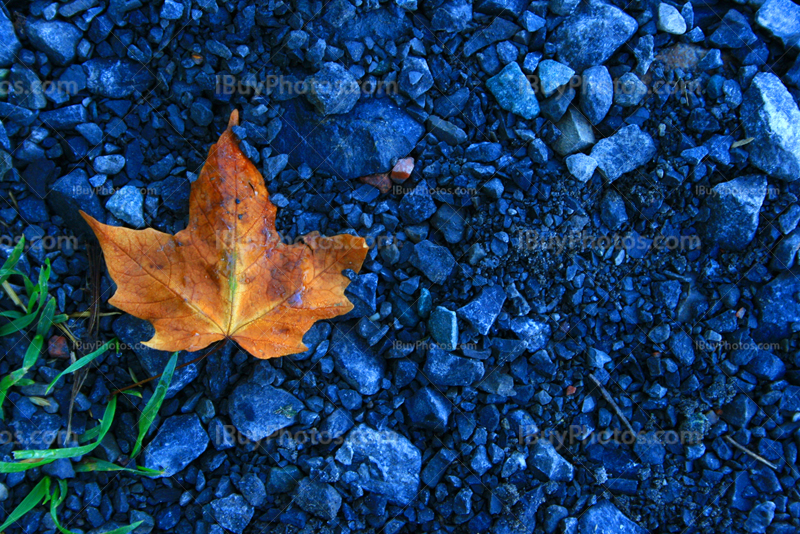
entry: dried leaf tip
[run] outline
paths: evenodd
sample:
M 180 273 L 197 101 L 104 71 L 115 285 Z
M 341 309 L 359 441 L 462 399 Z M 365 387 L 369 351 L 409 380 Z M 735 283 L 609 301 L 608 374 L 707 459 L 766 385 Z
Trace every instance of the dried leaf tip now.
M 238 109 L 234 109 L 231 113 L 228 124 L 227 128 L 229 129 L 233 126 L 238 126 L 239 124 L 239 113 Z

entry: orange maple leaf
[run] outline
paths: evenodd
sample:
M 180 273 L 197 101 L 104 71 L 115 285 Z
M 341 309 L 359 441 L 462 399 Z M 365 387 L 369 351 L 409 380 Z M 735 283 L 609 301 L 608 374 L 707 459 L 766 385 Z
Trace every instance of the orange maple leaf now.
M 188 227 L 173 236 L 153 229 L 135 230 L 102 224 L 87 214 L 80 212 L 96 235 L 103 250 L 110 275 L 118 287 L 109 303 L 126 312 L 152 323 L 156 334 L 144 345 L 164 351 L 199 350 L 219 340 L 230 339 L 254 356 L 264 359 L 307 351 L 301 337 L 316 321 L 345 314 L 354 308 L 343 292 L 350 280 L 341 274 L 344 269 L 360 270 L 368 249 L 363 238 L 346 234 L 325 238 L 314 231 L 292 245 L 283 243 L 275 227 L 276 208 L 270 201 L 262 176 L 242 152 L 232 131 L 232 126 L 238 125 L 238 111 L 233 110 L 227 129 L 212 147 L 201 173 L 191 187 Z

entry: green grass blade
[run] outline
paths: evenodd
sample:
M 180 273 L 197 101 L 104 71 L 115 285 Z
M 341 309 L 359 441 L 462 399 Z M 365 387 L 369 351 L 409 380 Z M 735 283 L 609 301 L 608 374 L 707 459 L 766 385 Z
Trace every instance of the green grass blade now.
M 111 397 L 100 424 L 100 431 L 98 435 L 98 439 L 93 443 L 86 445 L 75 447 L 47 450 L 36 450 L 14 451 L 14 458 L 18 460 L 31 459 L 44 459 L 53 460 L 86 455 L 93 451 L 101 442 L 109 430 L 113 421 L 116 408 L 117 397 Z
M 25 241 L 24 236 L 23 236 L 13 250 L 0 269 L 0 283 L 5 282 L 11 274 L 15 274 L 14 269 L 20 258 L 23 252 Z
M 37 335 L 45 336 L 49 330 L 53 323 L 54 315 L 55 315 L 56 303 L 55 299 L 51 297 L 44 306 L 37 325 L 36 331 Z
M 133 468 L 124 467 L 107 461 L 92 457 L 83 460 L 74 466 L 75 472 L 113 472 L 122 471 L 141 475 L 150 476 L 160 475 L 163 471 L 147 468 L 140 466 Z
M 57 515 L 57 509 L 65 499 L 67 494 L 67 484 L 65 480 L 58 479 L 58 486 L 55 487 L 51 496 L 50 507 L 50 514 L 53 521 L 58 530 L 63 534 L 76 534 L 61 525 Z
M 0 473 L 4 474 L 22 472 L 51 463 L 55 460 L 51 459 L 44 459 L 44 460 L 29 462 L 0 462 Z
M 48 394 L 59 380 L 66 374 L 74 373 L 87 365 L 104 353 L 112 346 L 113 340 L 106 343 L 96 350 L 78 360 L 56 376 L 52 382 L 49 385 L 45 393 Z
M 37 505 L 43 501 L 49 494 L 50 478 L 44 476 L 39 482 L 15 509 L 11 513 L 8 518 L 0 527 L 1 532 L 16 522 Z
M 17 319 L 13 320 L 7 324 L 0 327 L 0 336 L 5 336 L 22 330 L 34 322 L 37 314 L 34 311 Z
M 165 397 L 173 376 L 178 357 L 178 351 L 172 354 L 160 379 L 153 395 L 147 403 L 139 421 L 139 433 L 130 458 L 135 458 L 140 451 L 143 440 L 151 426 Z
M 23 379 L 28 370 L 35 364 L 38 359 L 44 344 L 44 340 L 43 336 L 37 335 L 27 349 L 23 359 L 23 367 L 14 371 L 0 380 L 0 418 L 3 418 L 2 406 L 7 395 L 8 389 Z

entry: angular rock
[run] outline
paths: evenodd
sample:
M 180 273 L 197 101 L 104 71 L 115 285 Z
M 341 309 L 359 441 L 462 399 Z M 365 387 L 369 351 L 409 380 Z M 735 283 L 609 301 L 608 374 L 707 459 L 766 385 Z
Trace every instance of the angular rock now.
M 557 153 L 563 156 L 569 155 L 587 148 L 591 146 L 595 141 L 594 133 L 591 125 L 583 115 L 573 107 L 569 107 L 561 119 L 556 125 L 561 132 L 561 136 L 552 145 L 553 150 Z
M 599 124 L 607 114 L 613 102 L 614 90 L 613 83 L 608 69 L 604 66 L 597 66 L 584 70 L 580 95 L 580 106 L 586 117 L 593 125 Z
M 539 114 L 539 106 L 533 89 L 517 63 L 513 62 L 507 65 L 496 75 L 488 79 L 486 83 L 488 89 L 494 96 L 501 108 L 511 112 L 529 120 Z
M 746 135 L 755 139 L 746 146 L 750 154 L 750 162 L 773 177 L 789 182 L 796 180 L 800 175 L 800 130 L 796 126 L 800 121 L 800 111 L 795 101 L 776 75 L 769 73 L 759 73 L 753 79 L 740 108 L 740 116 Z
M 593 148 L 590 155 L 598 162 L 598 169 L 608 181 L 612 182 L 624 174 L 632 171 L 649 162 L 656 154 L 655 144 L 651 137 L 637 126 L 632 124 L 621 129 L 611 136 L 598 142 Z
M 96 194 L 90 184 L 86 172 L 81 169 L 76 169 L 68 174 L 58 179 L 50 188 L 47 201 L 56 213 L 63 218 L 69 227 L 86 234 L 94 235 L 79 214 L 80 209 L 97 219 L 105 220 L 105 213 Z
M 229 413 L 233 424 L 239 432 L 252 441 L 259 441 L 286 427 L 294 424 L 297 420 L 297 415 L 304 407 L 303 403 L 285 390 L 261 383 L 255 376 L 237 385 L 229 397 Z
M 363 395 L 375 395 L 380 389 L 382 380 L 385 374 L 385 360 L 375 354 L 373 350 L 353 331 L 345 328 L 342 324 L 337 324 L 333 329 L 330 351 L 334 358 L 334 365 L 337 373 L 349 384 L 356 389 Z
M 642 82 L 636 74 L 629 72 L 623 75 L 618 79 L 614 96 L 614 102 L 623 107 L 629 107 L 638 105 L 641 101 L 643 97 L 647 94 L 648 90 L 647 86 Z
M 669 4 L 661 2 L 658 7 L 658 19 L 657 28 L 661 31 L 675 35 L 681 35 L 685 33 L 687 29 L 686 21 L 679 11 L 676 8 Z
M 280 134 L 270 144 L 276 152 L 289 155 L 289 161 L 296 168 L 303 163 L 342 179 L 348 180 L 389 170 L 397 159 L 408 155 L 425 132 L 425 128 L 387 99 L 377 98 L 361 99 L 349 114 L 321 117 L 303 100 L 295 98 L 281 103 L 285 111 L 281 119 L 284 124 Z
M 578 180 L 585 183 L 592 177 L 597 166 L 597 161 L 590 156 L 581 153 L 577 153 L 567 157 L 565 161 L 570 174 Z
M 324 116 L 342 114 L 350 112 L 359 100 L 361 89 L 353 75 L 340 64 L 333 62 L 328 62 L 323 64 L 322 68 L 315 74 L 306 79 L 308 90 L 306 94 L 307 99 L 316 109 L 318 113 Z
M 767 180 L 763 175 L 749 175 L 736 178 L 727 182 L 720 183 L 713 187 L 706 202 L 710 214 L 705 226 L 704 239 L 711 243 L 715 243 L 726 249 L 733 250 L 743 250 L 752 240 L 755 236 L 758 225 L 760 208 L 766 196 Z
M 577 71 L 582 71 L 590 67 L 600 65 L 607 61 L 616 50 L 632 37 L 638 26 L 634 19 L 615 6 L 596 0 L 591 0 L 580 5 L 555 31 L 552 37 L 556 50 L 556 58 Z
M 334 487 L 329 484 L 312 480 L 309 476 L 300 481 L 294 495 L 294 502 L 302 509 L 325 520 L 330 521 L 335 518 L 342 504 L 342 497 Z
M 336 454 L 337 461 L 356 468 L 362 465 L 368 469 L 352 471 L 357 474 L 356 483 L 365 490 L 384 496 L 389 501 L 400 506 L 406 506 L 416 497 L 419 486 L 421 465 L 421 453 L 406 437 L 391 430 L 378 431 L 364 424 L 360 424 L 351 431 Z
M 758 39 L 753 32 L 746 17 L 735 9 L 730 9 L 723 18 L 714 32 L 708 40 L 712 45 L 718 48 L 732 48 L 736 49 L 751 45 Z
M 800 42 L 800 6 L 790 0 L 767 0 L 761 6 L 756 14 L 755 19 L 756 23 L 775 37 L 781 40 L 785 48 L 796 47 Z
M 549 97 L 554 94 L 558 87 L 569 83 L 575 71 L 566 65 L 553 60 L 548 59 L 540 62 L 538 66 L 540 89 L 545 97 Z
M 252 519 L 254 513 L 254 509 L 240 494 L 231 494 L 229 496 L 212 501 L 210 505 L 214 518 L 221 527 L 236 534 L 242 534 Z
M 456 313 L 453 311 L 441 306 L 437 306 L 432 311 L 428 320 L 428 328 L 434 340 L 446 350 L 455 350 L 458 340 L 458 329 Z
M 435 31 L 442 31 L 450 33 L 455 33 L 463 31 L 472 19 L 473 14 L 472 3 L 466 0 L 450 0 L 446 1 L 436 0 L 425 0 L 424 5 L 425 9 L 431 21 L 431 29 Z
M 760 342 L 775 342 L 792 335 L 792 324 L 800 321 L 800 284 L 797 277 L 800 272 L 796 269 L 783 272 L 760 289 L 756 294 L 755 301 L 759 311 L 759 327 L 752 332 L 753 339 Z
M 8 67 L 17 60 L 16 56 L 20 49 L 21 45 L 18 39 L 11 20 L 7 16 L 5 10 L 0 10 L 0 67 Z
M 146 224 L 143 211 L 144 202 L 144 198 L 140 189 L 130 185 L 126 185 L 116 192 L 109 200 L 106 204 L 106 208 L 115 217 L 123 221 L 136 228 L 143 228 Z
M 76 54 L 76 48 L 83 35 L 81 31 L 70 23 L 62 21 L 54 21 L 36 20 L 30 19 L 26 25 L 26 33 L 33 47 L 38 50 L 45 53 L 50 60 L 57 66 L 66 66 L 74 61 Z
M 87 79 L 87 87 L 92 94 L 104 97 L 119 99 L 128 97 L 135 93 L 143 93 L 148 90 L 155 80 L 148 70 L 137 63 L 129 60 L 96 58 L 87 61 L 82 65 L 85 71 Z
M 526 317 L 515 317 L 510 324 L 511 330 L 522 340 L 526 341 L 526 349 L 532 353 L 546 347 L 551 337 L 551 328 L 547 323 L 539 321 Z
M 434 384 L 438 386 L 470 386 L 481 379 L 484 375 L 484 366 L 482 362 L 469 358 L 457 356 L 444 350 L 436 345 L 429 345 L 427 359 L 423 371 L 426 377 Z
M 427 240 L 424 240 L 414 246 L 414 251 L 410 259 L 412 265 L 425 274 L 430 281 L 436 284 L 442 284 L 448 279 L 456 263 L 456 262 L 449 249 L 435 244 Z
M 66 130 L 74 128 L 78 125 L 88 120 L 88 113 L 86 108 L 81 103 L 57 109 L 41 112 L 39 116 L 42 122 L 47 126 L 55 130 Z
M 581 515 L 578 520 L 579 532 L 584 533 L 642 534 L 647 534 L 647 530 L 639 526 L 627 517 L 609 501 L 603 500 L 592 506 Z
M 559 482 L 571 482 L 574 476 L 574 467 L 557 452 L 551 442 L 547 439 L 539 439 L 532 448 L 527 460 L 528 466 L 537 477 L 546 482 L 552 481 Z
M 426 125 L 429 132 L 439 139 L 453 146 L 459 145 L 467 140 L 467 135 L 465 131 L 456 125 L 437 116 L 432 115 L 426 120 Z
M 155 437 L 144 449 L 145 459 L 144 464 L 147 468 L 164 471 L 156 478 L 170 477 L 181 471 L 206 450 L 210 439 L 196 414 L 188 414 L 169 417 L 164 421 Z
M 478 297 L 457 310 L 457 314 L 473 326 L 481 334 L 486 335 L 490 329 L 501 310 L 506 298 L 506 294 L 500 286 L 488 286 L 483 289 Z
M 427 92 L 433 85 L 433 79 L 427 62 L 424 58 L 414 57 L 407 57 L 403 62 L 403 66 L 398 80 L 399 90 L 411 100 L 415 100 Z
M 452 403 L 434 388 L 425 386 L 419 389 L 405 402 L 409 417 L 413 425 L 422 428 L 438 432 L 446 430 L 448 421 L 452 410 Z

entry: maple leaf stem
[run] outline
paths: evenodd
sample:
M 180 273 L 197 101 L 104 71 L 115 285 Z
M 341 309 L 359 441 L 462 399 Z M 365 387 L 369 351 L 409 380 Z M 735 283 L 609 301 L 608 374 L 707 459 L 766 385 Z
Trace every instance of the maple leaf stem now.
M 190 361 L 175 367 L 175 371 L 201 361 L 216 352 L 222 347 L 227 339 L 225 339 L 214 344 L 211 349 L 204 354 Z M 145 384 L 161 377 L 163 373 L 160 373 L 156 375 L 145 379 L 120 389 L 116 390 L 111 393 L 111 396 L 115 396 L 123 392 Z

